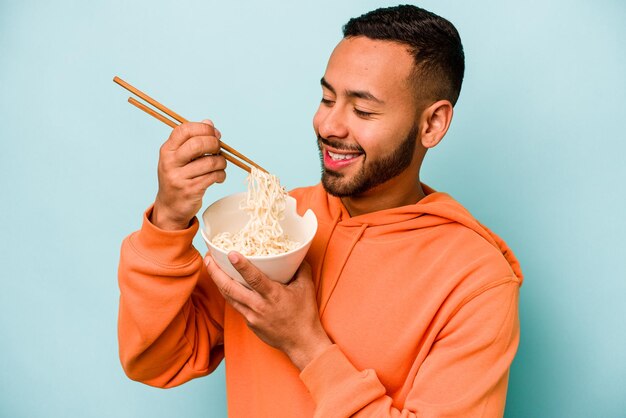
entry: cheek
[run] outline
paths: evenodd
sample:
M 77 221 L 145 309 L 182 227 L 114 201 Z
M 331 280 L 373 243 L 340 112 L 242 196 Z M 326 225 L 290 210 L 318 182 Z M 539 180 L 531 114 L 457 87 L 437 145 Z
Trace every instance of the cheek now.
M 388 145 L 388 135 L 383 126 L 381 126 L 375 122 L 371 122 L 367 123 L 355 123 L 352 127 L 352 132 L 354 136 L 354 140 L 362 147 L 366 154 L 376 155 L 383 151 L 387 143 Z
M 398 144 L 406 135 L 394 125 L 380 121 L 365 123 L 353 125 L 355 139 L 364 150 L 368 154 L 373 157 L 387 154 L 390 150 L 395 148 Z

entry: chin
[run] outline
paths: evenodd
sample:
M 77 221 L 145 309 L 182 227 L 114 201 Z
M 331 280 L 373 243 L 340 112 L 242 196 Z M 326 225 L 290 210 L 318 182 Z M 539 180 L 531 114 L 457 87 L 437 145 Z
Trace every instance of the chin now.
M 336 197 L 354 197 L 368 191 L 364 187 L 366 185 L 356 179 L 346 179 L 345 176 L 332 171 L 323 170 L 321 182 L 326 192 Z

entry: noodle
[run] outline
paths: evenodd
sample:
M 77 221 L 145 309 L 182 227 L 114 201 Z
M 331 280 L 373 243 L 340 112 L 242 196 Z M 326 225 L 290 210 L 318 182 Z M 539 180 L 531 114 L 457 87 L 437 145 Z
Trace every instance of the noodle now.
M 280 185 L 279 179 L 275 176 L 252 167 L 251 173 L 248 177 L 248 188 L 246 198 L 241 203 L 239 208 L 249 213 L 250 218 L 244 227 L 237 233 L 223 232 L 213 237 L 212 243 L 226 251 L 235 250 L 246 256 L 276 255 L 289 251 L 298 247 L 299 243 L 288 239 L 284 233 L 279 221 L 283 219 L 285 210 L 287 193 Z

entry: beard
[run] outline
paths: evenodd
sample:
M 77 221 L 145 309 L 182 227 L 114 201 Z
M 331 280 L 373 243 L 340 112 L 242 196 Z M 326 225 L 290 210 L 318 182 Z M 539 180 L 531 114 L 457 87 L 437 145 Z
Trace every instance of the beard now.
M 411 163 L 416 146 L 416 136 L 419 128 L 416 123 L 409 133 L 399 145 L 390 153 L 378 159 L 374 159 L 370 162 L 367 155 L 360 146 L 345 145 L 340 142 L 332 141 L 318 136 L 318 145 L 322 167 L 322 175 L 321 179 L 323 186 L 328 193 L 337 197 L 347 197 L 359 195 L 375 187 L 388 181 L 402 173 Z M 355 151 L 362 152 L 364 157 L 362 164 L 358 172 L 350 178 L 339 172 L 326 169 L 323 162 L 324 158 L 321 146 L 322 143 L 340 150 Z

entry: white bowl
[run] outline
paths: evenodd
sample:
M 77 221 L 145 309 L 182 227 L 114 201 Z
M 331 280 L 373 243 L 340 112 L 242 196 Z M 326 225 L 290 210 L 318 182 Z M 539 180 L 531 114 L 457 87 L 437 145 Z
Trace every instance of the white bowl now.
M 300 246 L 295 249 L 278 255 L 258 256 L 245 256 L 249 261 L 271 279 L 283 283 L 289 282 L 302 262 L 309 248 L 317 230 L 317 219 L 312 210 L 307 210 L 303 216 L 298 215 L 296 208 L 296 200 L 288 195 L 286 199 L 285 218 L 279 223 L 290 240 L 299 242 Z M 247 286 L 246 282 L 236 269 L 231 264 L 227 257 L 228 252 L 212 244 L 211 240 L 215 235 L 224 232 L 236 233 L 244 227 L 249 218 L 249 214 L 239 208 L 240 204 L 245 198 L 247 192 L 243 192 L 222 198 L 209 206 L 204 212 L 202 216 L 204 226 L 201 230 L 202 236 L 209 249 L 210 254 L 220 268 L 232 278 Z

